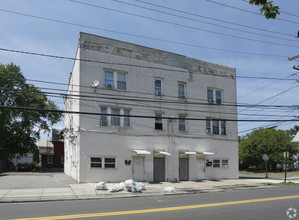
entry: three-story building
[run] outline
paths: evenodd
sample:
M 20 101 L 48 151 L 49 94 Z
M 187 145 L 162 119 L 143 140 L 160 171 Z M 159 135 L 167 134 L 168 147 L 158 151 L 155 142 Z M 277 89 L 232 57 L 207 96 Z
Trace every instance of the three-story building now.
M 76 59 L 70 78 L 65 104 L 65 111 L 80 112 L 80 114 L 65 114 L 65 173 L 79 182 L 94 182 L 99 181 L 116 182 L 131 178 L 140 181 L 173 181 L 211 179 L 238 178 L 238 148 L 236 90 L 236 70 L 231 68 L 168 52 L 107 38 L 84 33 L 80 33 Z

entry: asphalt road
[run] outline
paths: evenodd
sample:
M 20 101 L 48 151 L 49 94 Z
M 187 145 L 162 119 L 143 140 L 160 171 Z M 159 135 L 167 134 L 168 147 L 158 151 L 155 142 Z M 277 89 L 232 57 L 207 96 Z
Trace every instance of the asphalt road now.
M 183 219 L 235 219 L 252 219 L 256 220 L 260 219 L 264 220 L 269 219 L 291 219 L 286 215 L 286 211 L 290 208 L 294 208 L 299 212 L 299 185 L 286 186 L 254 190 L 245 190 L 226 192 L 205 193 L 184 195 L 162 196 L 158 196 L 138 198 L 132 198 L 112 199 L 65 201 L 34 203 L 22 203 L 0 204 L 0 220 L 13 219 L 26 219 L 30 218 L 39 219 L 106 219 Z M 292 216 L 292 219 L 299 219 L 299 213 L 296 217 Z M 294 214 L 293 211 L 288 214 Z M 52 216 L 60 216 L 58 217 L 50 217 Z

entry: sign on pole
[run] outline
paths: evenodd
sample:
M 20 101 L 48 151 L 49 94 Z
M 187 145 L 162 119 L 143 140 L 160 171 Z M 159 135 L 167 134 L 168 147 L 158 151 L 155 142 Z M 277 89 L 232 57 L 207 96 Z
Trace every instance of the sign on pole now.
M 267 161 L 269 160 L 269 156 L 267 154 L 263 154 L 262 157 L 262 158 L 265 162 L 266 174 L 266 178 L 268 178 L 267 165 Z

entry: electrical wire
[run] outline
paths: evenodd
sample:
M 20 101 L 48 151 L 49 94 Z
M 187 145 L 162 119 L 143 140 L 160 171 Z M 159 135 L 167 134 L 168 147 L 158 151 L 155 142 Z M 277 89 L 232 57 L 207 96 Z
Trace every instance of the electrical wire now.
M 90 115 L 109 116 L 113 116 L 118 117 L 122 115 L 116 114 L 110 114 L 93 112 L 75 111 L 56 110 L 52 109 L 46 109 L 34 108 L 24 107 L 6 106 L 0 105 L 0 109 L 19 110 L 34 111 L 43 112 L 60 113 L 75 114 Z M 225 121 L 238 122 L 242 121 L 247 122 L 295 122 L 299 121 L 298 117 L 294 118 L 296 119 L 291 119 L 285 120 L 287 119 L 281 120 L 258 120 L 252 119 L 254 120 L 230 119 L 221 119 Z M 157 118 L 156 116 L 138 115 L 126 115 L 126 117 L 134 118 L 138 118 L 153 119 Z M 185 118 L 185 120 L 198 121 L 206 121 L 206 118 Z M 179 120 L 181 118 L 177 117 L 172 117 L 174 116 L 168 117 L 162 116 L 161 119 L 175 120 Z
M 154 9 L 126 2 L 119 0 L 111 0 L 113 1 L 127 5 L 152 11 L 180 18 L 184 19 L 201 23 L 213 26 L 220 27 L 226 29 L 240 32 L 255 35 L 262 36 L 264 37 L 276 39 L 283 40 L 291 42 L 295 42 L 297 43 L 299 41 L 284 38 L 278 37 L 271 35 L 267 35 L 249 31 L 239 29 L 226 26 L 213 23 L 200 20 L 191 18 L 189 17 L 179 15 L 167 12 Z
M 262 16 L 263 16 L 263 15 L 256 12 L 254 12 L 244 9 L 236 7 L 222 3 L 210 0 L 205 0 L 208 2 L 209 2 L 220 5 L 226 7 L 241 11 L 257 15 Z M 286 22 L 295 24 L 299 24 L 299 22 L 289 20 L 280 18 L 276 18 L 276 20 L 278 20 Z
M 215 21 L 232 25 L 243 27 L 260 31 L 282 35 L 293 37 L 293 34 L 288 34 L 283 32 L 279 32 L 271 30 L 268 30 L 263 28 L 259 28 L 252 26 L 242 24 L 226 21 L 222 19 L 218 19 L 211 17 L 201 15 L 197 13 L 190 13 L 192 12 L 177 9 L 168 7 L 153 3 L 140 0 L 134 0 L 136 1 L 145 4 L 161 8 L 173 11 L 178 12 L 185 14 L 190 15 L 207 19 Z
M 111 33 L 141 38 L 149 40 L 151 40 L 180 45 L 211 50 L 224 52 L 231 53 L 242 54 L 260 56 L 272 57 L 281 58 L 288 58 L 288 56 L 279 55 L 273 54 L 255 53 L 255 52 L 240 51 L 228 49 L 225 49 L 210 47 L 199 45 L 192 44 L 181 42 L 174 41 L 157 38 L 140 35 L 123 32 L 112 30 L 95 27 L 86 25 L 78 24 L 72 22 L 68 22 L 60 20 L 42 17 L 13 11 L 2 9 L 0 7 L 0 11 L 13 14 L 18 15 L 29 17 L 41 20 L 49 21 L 73 26 L 82 27 L 90 29 L 98 30 Z M 8 52 L 18 52 L 18 51 L 7 49 L 2 48 L 2 50 L 4 50 Z M 33 53 L 30 55 L 39 55 L 34 53 Z
M 69 1 L 80 4 L 92 7 L 98 8 L 115 12 L 128 15 L 137 17 L 151 20 L 163 23 L 169 24 L 186 28 L 209 33 L 220 35 L 223 37 L 223 36 L 235 38 L 244 40 L 256 42 L 278 46 L 282 46 L 294 48 L 294 47 L 299 48 L 299 46 L 295 45 L 284 44 L 267 41 L 259 40 L 246 37 L 244 37 L 228 34 L 221 32 L 213 31 L 205 29 L 177 23 L 171 21 L 167 21 L 155 18 L 128 12 L 124 12 L 123 10 L 119 10 L 101 6 L 88 3 L 75 0 L 69 0 Z

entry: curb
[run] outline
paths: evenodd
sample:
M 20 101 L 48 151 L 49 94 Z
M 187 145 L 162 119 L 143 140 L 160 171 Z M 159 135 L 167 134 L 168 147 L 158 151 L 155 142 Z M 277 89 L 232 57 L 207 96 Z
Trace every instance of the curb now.
M 51 199 L 49 198 L 41 199 L 43 198 L 37 199 L 32 199 L 32 200 L 28 198 L 21 199 L 11 200 L 0 200 L 0 204 L 3 203 L 22 203 L 27 202 L 25 203 L 43 202 L 64 201 L 87 200 L 113 199 L 130 198 L 152 197 L 157 196 L 176 196 L 181 195 L 196 194 L 216 192 L 224 192 L 242 190 L 247 190 L 262 189 L 266 188 L 275 187 L 275 185 L 266 186 L 262 185 L 251 185 L 237 186 L 229 185 L 227 186 L 221 186 L 209 189 L 195 189 L 189 188 L 177 189 L 177 192 L 166 192 L 164 191 L 151 193 L 153 192 L 147 192 L 127 194 L 121 194 L 118 192 L 107 194 L 100 196 L 92 194 L 90 194 L 82 195 L 82 197 L 75 194 L 73 195 L 77 198 L 55 198 Z

